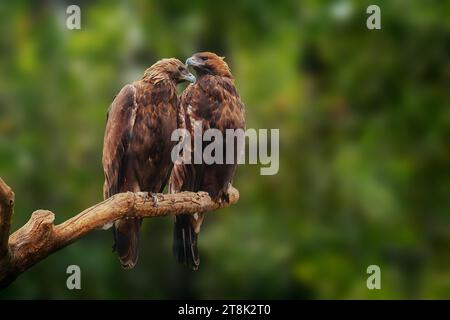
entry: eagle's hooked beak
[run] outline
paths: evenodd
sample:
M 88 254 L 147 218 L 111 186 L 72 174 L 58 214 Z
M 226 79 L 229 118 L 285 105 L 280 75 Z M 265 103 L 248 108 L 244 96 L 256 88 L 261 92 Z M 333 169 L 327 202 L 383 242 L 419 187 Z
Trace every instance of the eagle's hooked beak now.
M 200 62 L 193 57 L 191 57 L 187 59 L 185 64 L 188 66 L 198 67 L 202 66 L 201 62 Z
M 192 83 L 195 83 L 196 79 L 196 78 L 192 73 L 188 72 L 182 75 L 183 79 Z

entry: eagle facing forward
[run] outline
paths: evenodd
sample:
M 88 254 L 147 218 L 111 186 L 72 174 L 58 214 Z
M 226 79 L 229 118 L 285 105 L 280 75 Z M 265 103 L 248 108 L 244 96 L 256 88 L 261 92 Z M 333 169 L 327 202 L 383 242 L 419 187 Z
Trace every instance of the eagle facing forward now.
M 196 83 L 188 86 L 181 96 L 181 110 L 186 128 L 193 138 L 195 123 L 201 122 L 203 132 L 208 129 L 219 129 L 225 142 L 226 129 L 245 129 L 245 113 L 244 106 L 235 87 L 233 77 L 227 64 L 222 57 L 210 52 L 201 52 L 195 54 L 186 61 L 186 65 L 193 67 L 197 75 Z M 236 150 L 239 144 L 235 144 L 233 153 L 235 162 L 231 164 L 197 164 L 177 163 L 173 168 L 169 183 L 169 191 L 173 193 L 184 191 L 207 191 L 213 200 L 228 200 L 228 186 L 232 181 L 237 165 L 237 158 L 242 150 Z M 198 213 L 193 215 L 177 215 L 175 221 L 173 251 L 179 262 L 187 265 L 194 270 L 198 269 L 200 261 L 197 246 L 197 239 L 203 219 L 203 214 Z M 203 149 L 209 144 L 203 142 Z M 228 151 L 224 149 L 224 155 Z
M 141 79 L 123 87 L 112 103 L 108 111 L 104 140 L 102 163 L 104 169 L 105 179 L 103 191 L 105 199 L 117 193 L 129 191 L 134 192 L 142 191 L 151 193 L 162 192 L 167 182 L 173 165 L 170 154 L 175 142 L 171 142 L 172 131 L 178 128 L 177 118 L 179 103 L 176 90 L 176 84 L 185 81 L 195 82 L 195 78 L 181 61 L 172 58 L 160 60 L 147 69 Z M 133 268 L 138 260 L 140 218 L 129 218 L 115 221 L 114 226 L 115 249 L 118 254 L 121 265 L 125 268 Z

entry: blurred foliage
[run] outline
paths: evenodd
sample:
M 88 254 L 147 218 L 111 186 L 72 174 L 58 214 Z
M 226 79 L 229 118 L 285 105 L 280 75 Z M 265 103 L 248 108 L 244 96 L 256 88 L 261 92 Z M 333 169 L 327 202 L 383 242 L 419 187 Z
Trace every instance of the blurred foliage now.
M 34 209 L 45 208 L 54 211 L 59 223 L 102 199 L 103 174 L 101 156 L 105 114 L 110 102 L 124 84 L 138 78 L 148 66 L 162 57 L 179 57 L 182 61 L 196 51 L 209 50 L 226 56 L 247 109 L 248 128 L 280 128 L 280 172 L 274 176 L 260 176 L 258 165 L 241 165 L 234 181 L 242 196 L 238 205 L 209 215 L 199 239 L 202 259 L 200 271 L 193 273 L 177 265 L 171 253 L 172 218 L 147 219 L 143 225 L 141 255 L 136 269 L 123 271 L 111 249 L 112 235 L 108 232 L 97 231 L 36 265 L 0 294 L 1 298 L 450 298 L 450 25 L 448 1 L 293 1 L 246 0 L 237 2 L 188 1 L 1 1 L 0 10 L 0 174 L 16 193 L 15 229 L 25 223 Z M 74 263 L 82 268 L 82 290 L 67 291 L 65 268 Z M 82 30 L 66 30 L 66 6 L 76 3 L 82 8 Z M 380 4 L 383 30 L 371 31 L 366 28 L 367 5 Z M 368 291 L 366 268 L 375 263 L 382 269 L 382 290 Z

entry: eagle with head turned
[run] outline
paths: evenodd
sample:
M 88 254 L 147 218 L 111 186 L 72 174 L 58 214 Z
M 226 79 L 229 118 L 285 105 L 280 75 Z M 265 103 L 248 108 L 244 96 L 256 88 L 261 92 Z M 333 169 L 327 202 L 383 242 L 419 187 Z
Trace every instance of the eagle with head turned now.
M 194 126 L 197 121 L 201 121 L 202 131 L 212 128 L 220 130 L 224 143 L 224 149 L 223 156 L 227 153 L 225 141 L 227 129 L 240 129 L 245 130 L 245 108 L 235 87 L 233 77 L 227 64 L 222 57 L 210 52 L 199 52 L 187 59 L 186 64 L 195 70 L 197 79 L 195 83 L 188 86 L 181 96 L 181 116 L 186 129 L 194 138 Z M 237 164 L 237 159 L 242 150 L 237 150 L 239 144 L 234 143 L 233 148 L 234 162 L 230 164 L 222 163 L 202 164 L 175 163 L 169 182 L 169 191 L 173 193 L 184 191 L 207 191 L 213 200 L 228 201 L 228 189 L 233 179 Z M 175 255 L 179 262 L 188 266 L 194 270 L 198 269 L 200 261 L 197 245 L 197 239 L 204 216 L 201 212 L 193 215 L 177 215 L 175 219 L 173 250 Z M 192 159 L 195 151 L 192 144 L 190 150 Z M 211 142 L 203 142 L 203 150 Z
M 134 192 L 142 191 L 152 193 L 162 192 L 167 182 L 173 166 L 171 159 L 171 151 L 175 143 L 171 141 L 171 134 L 178 126 L 179 101 L 176 90 L 176 85 L 184 81 L 194 82 L 195 78 L 181 61 L 172 58 L 160 60 L 147 69 L 141 79 L 123 87 L 112 103 L 108 111 L 104 140 L 102 161 L 104 170 L 105 179 L 103 191 L 105 200 L 117 193 L 129 191 Z M 118 254 L 121 265 L 125 268 L 133 268 L 137 262 L 139 250 L 139 231 L 142 219 L 138 218 L 117 219 L 114 223 L 114 235 L 115 241 L 114 248 Z

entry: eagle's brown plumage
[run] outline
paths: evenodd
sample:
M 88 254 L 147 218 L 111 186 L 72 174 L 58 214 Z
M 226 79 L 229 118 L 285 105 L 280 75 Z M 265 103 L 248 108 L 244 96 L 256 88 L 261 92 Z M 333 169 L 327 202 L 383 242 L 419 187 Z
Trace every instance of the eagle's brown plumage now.
M 117 193 L 129 191 L 161 192 L 166 184 L 172 168 L 171 153 L 174 144 L 171 140 L 171 133 L 178 127 L 177 118 L 179 103 L 176 91 L 176 84 L 185 80 L 194 81 L 195 79 L 183 63 L 176 59 L 164 59 L 157 62 L 145 71 L 144 75 L 141 79 L 123 87 L 112 103 L 108 111 L 104 140 L 103 155 L 102 159 L 105 177 L 104 190 L 104 199 L 108 198 Z M 114 223 L 115 249 L 118 253 L 120 262 L 124 268 L 131 268 L 137 263 L 139 240 L 139 230 L 141 219 L 131 218 L 118 220 Z
M 203 132 L 209 128 L 215 128 L 221 130 L 225 142 L 225 129 L 245 129 L 245 113 L 244 106 L 234 85 L 234 80 L 228 66 L 223 58 L 209 52 L 201 52 L 194 55 L 186 61 L 186 65 L 191 65 L 197 73 L 197 82 L 188 86 L 181 96 L 181 110 L 186 128 L 190 133 L 193 142 L 193 125 L 194 121 L 202 120 Z M 169 182 L 169 192 L 192 191 L 207 191 L 213 199 L 220 199 L 227 200 L 227 189 L 233 178 L 237 161 L 232 164 L 175 164 Z M 193 215 L 178 215 L 175 220 L 173 249 L 178 261 L 196 270 L 200 263 L 197 245 L 197 238 L 203 219 L 203 213 Z M 235 150 L 234 154 L 236 159 L 241 150 Z M 209 143 L 203 142 L 203 148 Z

